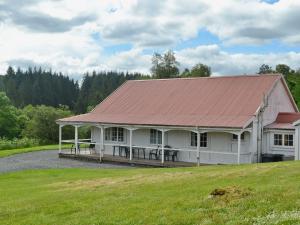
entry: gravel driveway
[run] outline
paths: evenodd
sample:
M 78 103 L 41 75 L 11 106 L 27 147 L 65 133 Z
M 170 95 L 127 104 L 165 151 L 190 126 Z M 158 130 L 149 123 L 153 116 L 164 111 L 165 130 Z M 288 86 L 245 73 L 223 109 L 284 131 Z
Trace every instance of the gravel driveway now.
M 68 159 L 58 158 L 58 150 L 48 150 L 46 151 L 39 151 L 19 154 L 8 156 L 9 157 L 0 158 L 0 173 L 20 170 L 31 169 L 35 169 L 58 168 L 80 168 L 78 167 L 85 168 L 117 168 L 128 167 L 130 166 L 119 165 L 104 163 L 100 164 L 100 163 L 80 161 Z

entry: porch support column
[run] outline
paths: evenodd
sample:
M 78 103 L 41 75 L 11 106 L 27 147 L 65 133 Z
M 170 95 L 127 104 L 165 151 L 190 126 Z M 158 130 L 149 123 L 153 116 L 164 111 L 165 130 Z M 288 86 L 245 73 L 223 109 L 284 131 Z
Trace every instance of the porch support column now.
M 237 160 L 237 164 L 240 164 L 240 159 L 241 145 L 241 133 L 239 133 L 238 136 L 238 147 Z
M 295 151 L 294 156 L 295 154 L 294 158 L 295 160 L 299 160 L 300 159 L 300 155 L 298 154 L 300 154 L 299 149 L 300 151 L 299 133 L 300 135 L 299 128 L 297 125 L 295 128 L 294 143 L 295 141 L 294 147 L 295 145 Z
M 78 125 L 73 126 L 75 127 L 75 150 L 76 150 L 75 154 L 78 154 Z
M 201 134 L 198 130 L 197 135 L 197 165 L 200 166 L 200 136 Z
M 100 136 L 100 143 L 99 158 L 100 162 L 102 162 L 102 155 L 104 148 L 104 134 L 105 130 L 103 126 L 101 127 L 100 128 L 100 132 L 101 130 L 100 134 L 101 138 Z
M 60 124 L 59 127 L 59 153 L 61 153 L 62 147 L 62 129 L 63 125 Z
M 252 137 L 251 154 L 251 163 L 254 162 L 259 162 L 258 149 L 258 122 L 257 115 L 253 121 L 252 134 L 251 132 Z M 253 155 L 257 155 L 256 159 L 254 159 Z
M 130 162 L 132 159 L 132 134 L 133 130 L 131 129 L 129 129 L 129 133 L 130 135 L 129 139 L 130 151 Z
M 162 149 L 162 160 L 161 158 L 162 162 L 161 160 L 162 165 L 164 162 L 164 153 L 165 139 L 165 130 L 161 130 L 162 134 L 162 144 L 161 149 L 162 147 L 161 151 Z

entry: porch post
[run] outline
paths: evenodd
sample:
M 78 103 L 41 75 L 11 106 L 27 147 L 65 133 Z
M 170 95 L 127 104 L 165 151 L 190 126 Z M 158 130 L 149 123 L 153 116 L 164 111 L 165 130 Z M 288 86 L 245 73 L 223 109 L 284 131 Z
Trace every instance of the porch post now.
M 102 152 L 104 149 L 104 130 L 105 132 L 104 127 L 100 127 L 101 132 L 100 136 L 101 134 L 100 141 L 101 139 L 100 144 L 99 158 L 101 163 L 102 161 Z
M 258 120 L 256 116 L 255 119 L 253 121 L 252 134 L 251 132 L 252 137 L 251 154 L 251 164 L 254 161 L 259 162 L 258 149 Z M 253 157 L 256 153 L 257 155 L 256 159 L 253 158 Z
M 129 129 L 130 135 L 129 141 L 130 147 L 130 162 L 132 159 L 132 134 L 133 130 L 131 129 Z
M 238 151 L 237 155 L 238 153 L 237 158 L 237 163 L 240 164 L 240 158 L 241 144 L 241 133 L 239 133 L 238 136 Z
M 78 127 L 79 126 L 75 125 L 75 150 L 76 150 L 75 154 L 78 154 Z
M 61 153 L 62 148 L 61 144 L 62 140 L 62 127 L 63 127 L 60 123 L 59 128 L 59 153 Z
M 200 166 L 200 133 L 198 130 L 197 135 L 197 165 Z
M 299 144 L 300 146 L 299 139 L 299 129 L 297 125 L 295 128 L 294 143 L 295 149 L 294 160 L 299 160 L 299 146 L 300 148 Z
M 162 132 L 162 148 L 161 146 L 162 150 L 161 148 L 162 152 L 162 159 L 161 160 L 163 161 L 161 161 L 163 165 L 164 161 L 164 151 L 165 139 L 164 141 L 165 131 L 164 130 L 160 131 Z

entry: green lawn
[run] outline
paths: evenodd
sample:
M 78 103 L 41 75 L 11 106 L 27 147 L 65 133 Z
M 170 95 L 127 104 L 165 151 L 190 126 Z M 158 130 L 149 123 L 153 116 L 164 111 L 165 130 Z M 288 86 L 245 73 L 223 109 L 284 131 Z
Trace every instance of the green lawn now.
M 12 149 L 6 150 L 0 150 L 0 158 L 16 154 L 29 152 L 45 150 L 54 150 L 59 148 L 59 146 L 57 145 L 46 145 L 42 146 L 38 146 L 25 148 Z M 70 148 L 71 145 L 63 145 L 62 148 Z
M 300 224 L 300 162 L 284 162 L 267 164 L 234 166 L 209 166 L 197 168 L 149 169 L 69 169 L 24 171 L 0 175 L 0 224 L 105 224 L 217 224 Z M 223 188 L 226 192 L 224 196 L 210 197 L 210 193 L 217 188 Z

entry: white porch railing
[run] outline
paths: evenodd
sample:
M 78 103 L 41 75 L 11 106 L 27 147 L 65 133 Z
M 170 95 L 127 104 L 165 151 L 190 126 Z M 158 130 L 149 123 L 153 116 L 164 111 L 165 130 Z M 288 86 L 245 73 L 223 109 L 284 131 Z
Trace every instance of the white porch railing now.
M 156 146 L 132 145 L 132 148 L 139 148 L 147 150 L 151 150 L 156 149 L 163 151 L 169 150 L 176 151 L 184 153 L 188 152 L 195 153 L 197 156 L 198 152 L 201 159 L 201 155 L 206 154 L 226 155 L 230 155 L 234 157 L 236 160 L 238 157 L 238 152 L 227 152 L 223 151 L 207 150 L 200 149 L 200 152 L 196 149 L 186 148 L 178 148 L 174 147 L 170 148 L 166 147 L 162 148 L 161 146 Z M 77 143 L 80 144 L 93 144 L 96 146 L 101 146 L 102 143 L 95 142 L 91 142 L 91 139 L 78 139 Z M 130 144 L 116 143 L 103 143 L 103 146 L 115 146 L 126 147 L 130 148 Z M 75 145 L 75 139 L 71 139 L 67 140 L 61 140 L 62 143 L 71 143 Z M 241 152 L 240 155 L 241 156 L 247 155 L 251 155 L 251 152 Z M 78 154 L 89 154 L 89 151 L 82 151 Z M 102 157 L 104 152 L 102 152 L 101 151 Z M 132 157 L 129 158 L 132 159 Z M 162 157 L 163 153 L 161 156 Z
M 187 152 L 198 153 L 198 151 L 197 149 L 185 148 L 180 148 L 172 147 L 170 148 L 166 147 L 162 148 L 161 146 L 152 146 L 136 145 L 132 145 L 133 148 L 140 148 L 148 150 L 151 150 L 156 149 L 165 151 L 168 150 L 176 151 L 181 152 Z M 239 152 L 241 153 L 235 152 L 218 151 L 212 150 L 204 150 L 200 149 L 199 154 L 199 156 L 203 155 L 203 153 L 210 154 L 225 155 L 229 155 L 234 156 L 237 161 L 239 155 L 242 156 L 251 155 L 251 152 Z M 104 146 L 119 146 L 131 148 L 129 144 L 108 143 L 104 143 Z
M 149 146 L 139 145 L 134 145 L 133 143 L 132 148 L 139 148 L 147 150 L 151 150 L 156 149 L 163 151 L 169 150 L 181 152 L 185 153 L 188 152 L 195 153 L 197 156 L 198 152 L 201 159 L 201 155 L 206 154 L 226 155 L 230 155 L 236 158 L 237 160 L 239 152 L 227 152 L 223 151 L 207 150 L 202 150 L 201 148 L 199 152 L 197 149 L 185 148 L 181 148 L 171 147 L 173 148 L 166 147 L 162 148 L 161 146 L 152 146 L 154 145 Z M 91 142 L 91 139 L 78 139 L 77 143 L 80 144 L 92 144 L 96 145 L 101 146 L 102 143 L 95 142 Z M 126 147 L 130 148 L 130 144 L 114 143 L 103 143 L 103 146 L 115 146 Z M 67 140 L 61 140 L 62 143 L 71 143 L 75 145 L 75 139 L 71 139 Z M 240 152 L 240 156 L 251 155 L 251 152 Z M 89 154 L 89 151 L 83 151 L 81 150 L 79 154 Z M 104 152 L 100 152 L 102 153 L 98 155 L 103 155 Z M 132 159 L 132 157 L 129 158 Z M 162 157 L 163 153 L 161 156 Z M 163 164 L 163 159 L 162 162 Z

